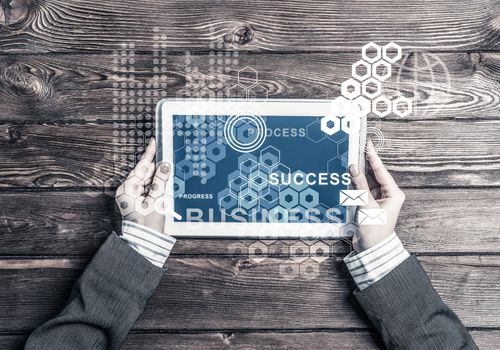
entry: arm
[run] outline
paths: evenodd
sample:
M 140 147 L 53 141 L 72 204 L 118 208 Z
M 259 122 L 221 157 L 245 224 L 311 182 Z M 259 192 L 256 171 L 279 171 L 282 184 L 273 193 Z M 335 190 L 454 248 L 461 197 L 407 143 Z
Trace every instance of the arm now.
M 117 201 L 123 216 L 123 236 L 119 237 L 114 233 L 109 236 L 73 287 L 69 298 L 61 313 L 35 330 L 26 343 L 25 349 L 30 350 L 118 349 L 143 310 L 147 301 L 157 287 L 165 272 L 162 268 L 175 242 L 173 238 L 163 233 L 164 216 L 154 212 L 145 217 L 136 210 L 129 210 L 135 204 L 142 205 L 151 195 L 146 191 L 152 181 L 157 187 L 167 180 L 160 180 L 169 177 L 157 171 L 153 179 L 155 167 L 154 160 L 155 145 L 153 140 L 138 164 L 117 192 Z M 159 197 L 164 194 L 160 190 Z
M 360 225 L 360 229 L 353 237 L 354 252 L 348 255 L 344 260 L 358 288 L 354 295 L 379 333 L 388 349 L 478 349 L 472 338 L 455 313 L 445 305 L 433 287 L 427 275 L 415 257 L 409 255 L 394 232 L 398 215 L 404 200 L 404 195 L 382 163 L 370 142 L 367 151 L 369 167 L 369 180 L 354 166 L 349 167 L 355 189 L 369 191 L 370 197 L 367 209 L 384 209 L 387 213 L 387 225 Z

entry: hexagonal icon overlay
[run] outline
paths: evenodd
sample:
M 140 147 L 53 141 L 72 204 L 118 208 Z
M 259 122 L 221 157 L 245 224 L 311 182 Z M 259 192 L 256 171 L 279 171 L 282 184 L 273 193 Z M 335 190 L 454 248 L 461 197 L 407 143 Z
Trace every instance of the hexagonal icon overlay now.
M 384 60 L 393 63 L 401 59 L 402 55 L 402 51 L 401 47 L 393 42 L 390 42 L 383 47 L 382 55 Z
M 367 79 L 371 76 L 371 65 L 367 62 L 363 60 L 358 61 L 352 65 L 352 76 L 358 80 L 363 81 Z
M 341 95 L 349 99 L 353 99 L 360 95 L 361 87 L 359 82 L 351 78 L 342 83 L 341 86 Z
M 382 52 L 381 47 L 373 42 L 370 42 L 362 47 L 362 56 L 364 60 L 370 63 L 373 63 L 381 59 L 381 56 Z
M 326 137 L 325 133 L 321 130 L 321 125 L 319 121 L 315 121 L 311 123 L 306 127 L 306 137 L 310 140 L 316 143 L 317 143 L 321 141 L 326 138 Z
M 321 130 L 328 135 L 332 135 L 339 131 L 340 131 L 340 119 L 336 116 L 329 114 L 331 115 L 327 115 L 321 119 Z
M 299 204 L 305 208 L 313 208 L 319 205 L 319 193 L 313 189 L 312 188 L 308 188 L 299 193 Z
M 248 66 L 238 71 L 238 83 L 247 88 L 249 88 L 257 84 L 258 82 L 258 72 L 254 69 Z
M 241 207 L 248 210 L 258 205 L 258 193 L 255 191 L 249 188 L 247 188 L 240 193 L 239 198 L 239 203 Z
M 362 83 L 362 94 L 368 98 L 372 99 L 376 97 L 381 94 L 382 90 L 382 86 L 380 81 L 374 78 L 369 78 Z
M 291 177 L 290 187 L 294 189 L 299 192 L 303 190 L 308 187 L 308 185 L 306 181 L 306 174 L 302 171 L 298 170 L 293 173 Z
M 392 112 L 401 117 L 409 116 L 412 112 L 412 104 L 411 100 L 403 96 L 400 96 L 394 100 L 392 104 L 393 105 Z
M 267 146 L 267 147 L 260 151 L 260 162 L 262 163 L 267 167 L 272 168 L 276 166 L 277 166 L 280 161 L 280 151 L 274 147 L 272 146 Z
M 390 99 L 385 96 L 378 96 L 372 103 L 372 112 L 376 115 L 382 118 L 386 116 L 391 113 L 392 109 L 392 103 Z
M 225 145 L 214 142 L 207 146 L 207 158 L 214 162 L 218 162 L 226 157 L 226 149 Z
M 391 76 L 392 72 L 392 68 L 391 64 L 383 60 L 380 60 L 373 65 L 372 70 L 372 76 L 377 79 L 381 81 L 385 81 L 386 80 Z
M 285 208 L 291 209 L 299 204 L 299 196 L 298 192 L 291 188 L 287 188 L 282 191 L 281 191 L 279 199 L 279 204 Z

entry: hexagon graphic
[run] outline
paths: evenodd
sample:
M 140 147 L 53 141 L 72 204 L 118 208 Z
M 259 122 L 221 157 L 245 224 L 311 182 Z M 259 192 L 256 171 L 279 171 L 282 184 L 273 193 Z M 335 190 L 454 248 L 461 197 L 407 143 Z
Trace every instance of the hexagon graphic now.
M 286 223 L 288 222 L 288 210 L 281 206 L 276 206 L 269 211 L 269 222 Z
M 391 63 L 394 63 L 401 59 L 402 55 L 402 50 L 400 46 L 393 42 L 392 42 L 385 45 L 384 46 L 382 51 L 383 59 Z
M 372 105 L 372 112 L 376 115 L 382 118 L 386 116 L 391 113 L 392 109 L 392 103 L 390 99 L 387 97 L 382 95 L 373 100 Z
M 306 210 L 305 208 L 299 205 L 289 210 L 289 222 L 300 222 L 304 223 L 308 222 L 308 219 L 305 214 Z
M 225 209 L 226 212 L 228 212 L 234 208 L 237 207 L 238 203 L 237 199 L 231 194 L 228 194 L 222 198 L 221 199 L 219 203 L 220 207 Z
M 289 246 L 282 241 L 278 240 L 269 245 L 269 253 L 273 255 L 288 255 L 289 253 Z
M 117 190 L 116 199 L 116 201 L 118 205 L 121 215 L 124 216 L 131 214 L 134 210 L 134 201 L 133 197 L 124 192 L 123 192 L 119 194 Z
M 141 215 L 147 216 L 155 211 L 154 204 L 154 199 L 151 197 L 145 197 L 141 196 L 137 198 L 136 198 L 134 202 L 134 211 Z
M 267 147 L 261 150 L 260 153 L 260 162 L 262 163 L 266 166 L 270 168 L 272 168 L 277 165 L 280 161 L 280 151 L 274 147 L 272 146 L 267 146 Z
M 325 133 L 321 130 L 321 125 L 319 121 L 315 121 L 311 123 L 306 127 L 306 137 L 310 140 L 316 143 L 317 143 L 321 141 L 326 138 L 326 137 Z
M 392 112 L 401 117 L 409 116 L 412 112 L 412 104 L 411 100 L 403 96 L 400 96 L 394 100 L 392 104 Z
M 351 112 L 352 106 L 352 102 L 344 97 L 345 96 L 338 96 L 338 97 L 334 99 L 331 103 L 331 114 L 335 115 L 336 116 L 342 116 L 346 115 Z
M 329 114 L 321 119 L 321 130 L 328 135 L 332 135 L 339 131 L 340 131 L 340 119 L 336 116 Z
M 248 98 L 261 98 L 268 99 L 269 93 L 267 88 L 259 84 L 251 86 L 248 90 Z
M 308 187 L 308 185 L 306 181 L 306 174 L 302 171 L 298 170 L 293 173 L 291 179 L 290 187 L 294 189 L 299 192 L 303 190 Z M 296 180 L 300 180 L 302 182 L 298 183 Z M 297 175 L 301 174 L 300 175 L 300 176 Z
M 372 70 L 372 76 L 377 79 L 381 81 L 385 81 L 386 80 L 391 76 L 392 72 L 392 68 L 391 64 L 383 60 L 380 60 L 373 65 Z
M 246 122 L 247 121 L 236 121 L 235 125 L 236 137 L 237 141 L 244 144 L 251 144 L 257 137 L 257 130 L 254 124 Z
M 256 262 L 261 262 L 265 260 L 268 256 L 268 246 L 259 241 L 252 243 L 248 248 L 249 257 Z
M 341 95 L 351 100 L 359 96 L 360 94 L 361 87 L 359 82 L 351 78 L 344 81 L 341 85 Z
M 358 80 L 363 81 L 367 79 L 371 76 L 371 65 L 367 62 L 363 60 L 358 61 L 352 65 L 352 76 Z
M 254 69 L 248 66 L 246 66 L 238 72 L 238 83 L 247 88 L 249 88 L 258 83 L 258 72 Z
M 185 181 L 176 176 L 174 178 L 173 185 L 174 193 L 174 197 L 177 198 L 181 195 L 185 193 Z
M 225 145 L 213 142 L 213 143 L 209 144 L 207 147 L 206 151 L 208 159 L 214 162 L 218 162 L 226 157 L 226 149 Z
M 300 205 L 306 208 L 311 208 L 315 207 L 319 205 L 319 193 L 313 189 L 311 188 L 306 188 L 306 189 L 299 193 L 299 201 Z
M 225 188 L 218 192 L 217 197 L 218 202 L 220 203 L 222 199 L 223 198 L 227 195 L 230 195 L 231 193 L 230 189 L 229 188 Z
M 318 263 L 310 259 L 308 259 L 308 260 L 301 263 L 299 267 L 299 270 L 300 276 L 304 277 L 305 279 L 312 280 L 316 279 L 319 275 L 320 274 L 319 265 Z
M 262 191 L 267 186 L 268 182 L 268 178 L 265 173 L 258 169 L 253 171 L 252 172 L 249 176 L 248 186 L 258 192 Z
M 294 207 L 298 205 L 299 203 L 299 197 L 298 192 L 291 188 L 287 188 L 283 190 L 282 190 L 280 194 L 279 200 L 279 204 L 284 207 L 289 209 Z
M 265 194 L 263 194 L 260 200 L 260 204 L 262 208 L 268 209 L 272 209 L 274 207 L 278 205 L 280 192 L 274 188 L 270 188 L 268 192 Z
M 381 58 L 381 54 L 382 52 L 381 47 L 373 42 L 370 42 L 362 47 L 362 56 L 364 60 L 370 63 L 373 63 L 377 61 Z
M 180 177 L 183 177 L 183 180 L 187 180 L 193 176 L 194 171 L 194 167 L 192 161 L 186 159 L 182 159 L 179 163 L 176 164 L 176 170 L 179 170 L 180 170 Z M 177 175 L 177 171 L 176 171 L 176 175 Z
M 250 188 L 247 188 L 240 192 L 239 198 L 239 202 L 240 206 L 248 210 L 258 205 L 258 193 Z
M 201 177 L 208 180 L 214 176 L 215 176 L 216 172 L 216 164 L 210 160 L 206 160 L 200 163 L 200 177 Z
M 342 261 L 344 257 L 352 251 L 352 244 L 350 240 L 345 238 L 340 238 L 332 242 L 332 244 L 330 250 L 330 255 L 339 261 Z
M 309 246 L 305 243 L 301 241 L 297 241 L 290 246 L 290 252 L 291 258 L 295 261 L 300 262 L 304 261 L 308 258 L 309 254 Z
M 378 80 L 374 78 L 369 78 L 362 83 L 362 94 L 367 97 L 371 99 L 375 98 L 376 97 L 381 94 L 382 90 L 381 82 Z
M 258 165 L 257 158 L 253 154 L 247 153 L 238 157 L 238 162 L 240 170 L 242 174 L 248 175 L 254 167 Z
M 230 98 L 244 98 L 246 99 L 248 95 L 248 92 L 245 86 L 238 84 L 237 84 L 227 89 L 227 97 Z
M 356 116 L 350 115 L 347 116 L 342 118 L 341 121 L 341 127 L 342 131 L 351 135 L 352 135 L 358 132 L 360 128 L 360 118 Z
M 280 274 L 283 279 L 288 280 L 292 280 L 298 277 L 300 272 L 299 264 L 287 262 L 289 263 L 284 263 L 280 264 L 279 269 Z
M 229 185 L 230 189 L 234 192 L 237 193 L 242 191 L 248 186 L 248 182 L 247 179 L 241 176 L 238 176 L 230 180 Z M 239 174 L 239 173 L 237 170 L 236 172 Z
M 325 261 L 329 258 L 330 250 L 330 246 L 322 241 L 317 241 L 319 242 L 316 242 L 310 246 L 310 253 L 311 259 L 319 263 Z

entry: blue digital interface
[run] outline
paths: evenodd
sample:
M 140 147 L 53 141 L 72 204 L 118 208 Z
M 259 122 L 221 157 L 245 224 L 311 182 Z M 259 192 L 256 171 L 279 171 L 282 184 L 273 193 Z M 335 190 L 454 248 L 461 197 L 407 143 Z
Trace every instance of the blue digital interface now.
M 292 223 L 299 222 L 322 223 L 333 222 L 346 223 L 346 207 L 339 205 L 339 192 L 348 188 L 350 182 L 347 172 L 349 135 L 341 130 L 330 136 L 321 130 L 321 116 L 259 116 L 259 119 L 241 116 L 236 120 L 231 116 L 173 115 L 174 176 L 173 186 L 174 198 L 174 210 L 182 216 L 181 222 L 285 222 Z

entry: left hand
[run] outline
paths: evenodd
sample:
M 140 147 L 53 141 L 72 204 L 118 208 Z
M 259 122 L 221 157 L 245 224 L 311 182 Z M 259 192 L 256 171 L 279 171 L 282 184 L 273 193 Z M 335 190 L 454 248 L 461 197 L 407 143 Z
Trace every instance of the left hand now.
M 164 232 L 165 216 L 165 208 L 158 210 L 155 205 L 159 199 L 163 199 L 164 205 L 165 191 L 170 175 L 170 168 L 168 163 L 162 163 L 157 166 L 155 162 L 156 146 L 155 138 L 152 138 L 147 148 L 136 166 L 117 190 L 115 198 L 121 213 L 123 220 L 132 221 L 159 232 Z

